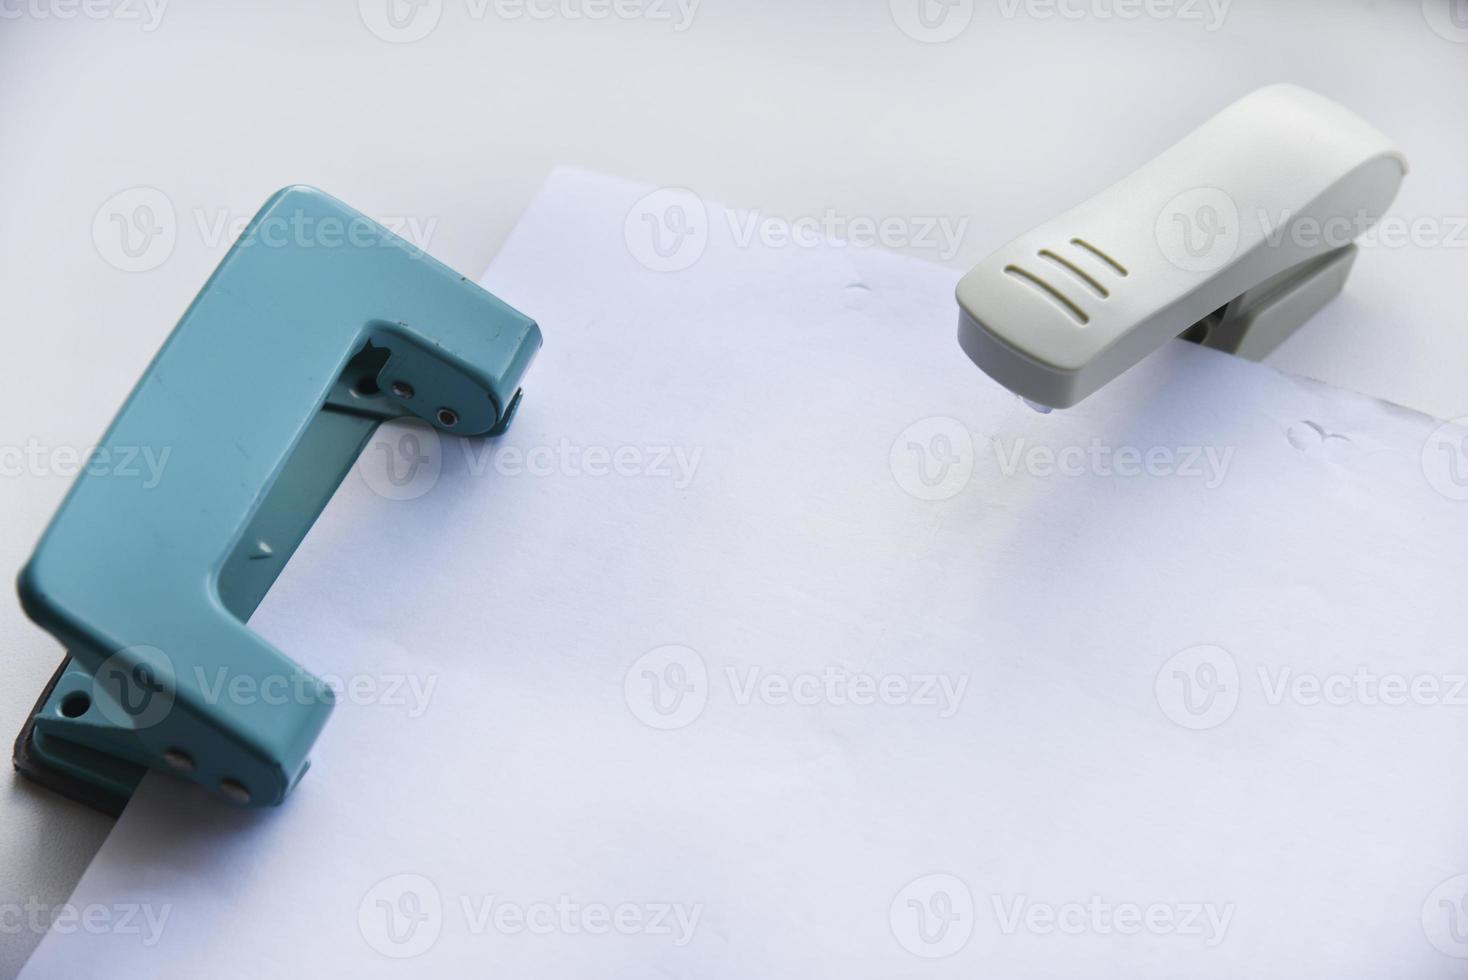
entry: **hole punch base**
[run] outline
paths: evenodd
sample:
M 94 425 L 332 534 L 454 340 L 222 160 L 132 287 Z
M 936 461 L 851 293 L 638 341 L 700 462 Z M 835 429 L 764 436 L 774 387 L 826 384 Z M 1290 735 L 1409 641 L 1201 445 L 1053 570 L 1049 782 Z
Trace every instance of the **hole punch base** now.
M 80 778 L 48 763 L 38 751 L 34 741 L 36 720 L 44 710 L 57 684 L 71 665 L 71 657 L 67 656 L 47 683 L 14 744 L 12 761 L 16 771 L 27 780 L 113 818 L 120 815 L 132 793 L 130 788 L 126 794 L 114 792 L 94 780 Z M 71 751 L 96 754 L 98 763 L 104 760 L 126 779 L 128 770 L 132 770 L 132 786 L 141 781 L 145 769 L 79 746 L 70 746 Z

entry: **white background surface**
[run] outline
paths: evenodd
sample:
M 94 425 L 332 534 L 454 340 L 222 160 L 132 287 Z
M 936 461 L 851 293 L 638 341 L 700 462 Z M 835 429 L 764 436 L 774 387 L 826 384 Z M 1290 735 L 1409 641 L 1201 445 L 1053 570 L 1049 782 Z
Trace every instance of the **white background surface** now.
M 1413 166 L 1394 213 L 1447 233 L 1468 208 L 1462 172 L 1468 141 L 1458 99 L 1468 75 L 1467 37 L 1434 33 L 1416 0 L 1317 3 L 1234 0 L 1217 31 L 1204 20 L 1102 18 L 1110 2 L 1072 2 L 1081 18 L 1032 16 L 1043 9 L 982 4 L 953 41 L 924 45 L 897 29 L 887 3 L 704 2 L 686 31 L 667 21 L 476 17 L 469 0 L 442 0 L 436 28 L 416 43 L 392 44 L 371 33 L 355 4 L 171 3 L 151 31 L 148 15 L 71 16 L 61 0 L 0 5 L 0 294 L 8 368 L 0 393 L 0 445 L 90 446 L 229 243 L 220 223 L 241 222 L 279 185 L 314 182 L 376 218 L 402 218 L 433 229 L 428 250 L 471 276 L 484 267 L 552 164 L 571 163 L 673 185 L 776 215 L 969 220 L 959 253 L 913 252 L 961 266 L 1124 174 L 1236 96 L 1266 82 L 1293 80 L 1345 103 L 1400 142 Z M 1368 249 L 1342 299 L 1273 357 L 1274 364 L 1445 417 L 1468 413 L 1468 344 L 1459 297 L 1467 251 L 1459 246 Z M 0 902 L 61 902 L 108 822 L 15 781 L 0 787 Z M 7 592 L 0 610 L 0 732 L 17 731 L 61 651 L 23 618 Z M 172 209 L 175 244 L 148 272 L 123 272 L 106 217 L 114 194 L 155 187 Z M 32 473 L 0 480 L 0 570 L 16 571 L 66 488 L 66 478 Z M 35 936 L 0 936 L 0 972 L 14 969 Z M 249 384 L 221 365 L 221 384 Z
M 80 909 L 142 909 L 129 926 L 51 932 L 24 979 L 196 977 L 685 977 L 700 980 L 1074 978 L 1458 978 L 1468 939 L 1438 901 L 1468 901 L 1468 785 L 1444 769 L 1444 748 L 1468 739 L 1468 690 L 1452 615 L 1468 572 L 1468 487 L 1430 438 L 1434 419 L 1177 340 L 1072 410 L 1040 416 L 951 352 L 953 270 L 878 252 L 739 246 L 717 207 L 687 269 L 657 274 L 640 265 L 645 184 L 561 169 L 526 213 L 483 282 L 516 307 L 538 310 L 550 334 L 510 433 L 487 443 L 383 426 L 253 619 L 255 630 L 343 691 L 289 805 L 250 815 L 166 775 L 146 780 L 72 896 Z M 528 909 L 563 896 L 569 906 L 678 908 L 658 926 L 600 929 Z M 1147 475 L 1123 476 L 1123 448 L 1155 462 Z M 1115 456 L 1077 469 L 1074 452 L 1096 444 Z M 1440 679 L 1437 692 L 1405 696 L 1406 678 Z M 594 462 L 593 450 L 633 458 L 617 472 Z M 563 289 L 561 263 L 579 269 L 584 289 Z M 1059 476 L 1031 448 L 1069 460 Z

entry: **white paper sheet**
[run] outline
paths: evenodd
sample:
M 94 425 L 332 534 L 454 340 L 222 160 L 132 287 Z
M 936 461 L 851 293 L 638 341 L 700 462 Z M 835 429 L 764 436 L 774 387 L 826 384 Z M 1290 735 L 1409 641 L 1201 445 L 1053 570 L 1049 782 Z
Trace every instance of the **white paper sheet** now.
M 495 444 L 466 445 L 396 428 L 383 431 L 258 612 L 255 625 L 294 658 L 348 684 L 299 790 L 276 812 L 240 812 L 162 776 L 147 780 L 76 891 L 73 917 L 45 939 L 25 976 L 977 977 L 1133 976 L 1454 977 L 1468 967 L 1468 789 L 1457 768 L 1468 726 L 1461 630 L 1468 490 L 1451 451 L 1463 434 L 1424 417 L 1178 342 L 1075 410 L 1041 417 L 989 381 L 956 348 L 953 270 L 830 245 L 743 244 L 725 212 L 605 177 L 556 173 L 484 281 L 541 322 L 547 339 L 513 430 Z

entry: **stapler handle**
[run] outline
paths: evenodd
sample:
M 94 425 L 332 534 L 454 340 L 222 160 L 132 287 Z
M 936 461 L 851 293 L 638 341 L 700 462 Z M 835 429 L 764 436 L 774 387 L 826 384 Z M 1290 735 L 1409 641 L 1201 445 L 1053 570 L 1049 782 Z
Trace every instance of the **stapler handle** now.
M 1357 116 L 1323 97 L 1293 85 L 1274 85 L 1242 98 L 1146 165 L 1100 194 L 1000 248 L 964 277 L 957 288 L 960 344 L 973 361 L 1003 385 L 1044 406 L 1068 407 L 1082 400 L 1167 341 L 1194 327 L 1193 338 L 1254 357 L 1262 356 L 1339 290 L 1355 253 L 1350 241 L 1373 225 L 1394 198 L 1407 168 L 1405 159 L 1387 138 Z

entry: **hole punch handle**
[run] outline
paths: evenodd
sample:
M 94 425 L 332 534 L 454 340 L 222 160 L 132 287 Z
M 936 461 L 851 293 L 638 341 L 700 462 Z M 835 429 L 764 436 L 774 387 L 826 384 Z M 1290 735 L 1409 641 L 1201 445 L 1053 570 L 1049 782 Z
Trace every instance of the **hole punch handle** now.
M 382 421 L 410 414 L 461 436 L 503 432 L 519 402 L 521 382 L 542 342 L 536 323 L 366 217 L 318 190 L 291 186 L 270 198 L 214 272 L 139 382 L 99 445 L 110 452 L 147 447 L 167 462 L 156 484 L 82 472 L 19 578 L 26 613 L 65 644 L 71 657 L 30 724 L 25 763 L 118 797 L 148 768 L 168 770 L 239 804 L 279 804 L 308 768 L 308 755 L 333 706 L 330 688 L 244 625 Z M 250 384 L 220 384 L 221 367 Z

